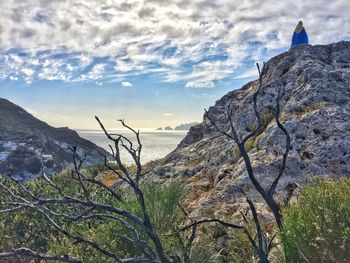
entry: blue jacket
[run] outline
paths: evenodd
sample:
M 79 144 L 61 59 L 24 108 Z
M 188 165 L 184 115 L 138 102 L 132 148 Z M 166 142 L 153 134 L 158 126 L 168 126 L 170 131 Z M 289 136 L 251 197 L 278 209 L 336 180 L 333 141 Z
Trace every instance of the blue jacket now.
M 297 33 L 294 31 L 292 38 L 291 47 L 303 44 L 308 44 L 308 36 L 306 32 L 305 28 L 301 28 L 303 29 L 298 33 Z

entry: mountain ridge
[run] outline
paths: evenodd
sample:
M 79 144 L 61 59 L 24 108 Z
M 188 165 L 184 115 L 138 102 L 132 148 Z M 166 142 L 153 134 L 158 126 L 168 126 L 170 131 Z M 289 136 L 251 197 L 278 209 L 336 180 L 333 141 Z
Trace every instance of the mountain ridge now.
M 67 148 L 76 144 L 79 154 L 83 155 L 88 151 L 88 156 L 86 162 L 87 165 L 103 163 L 103 159 L 99 153 L 109 156 L 108 152 L 89 141 L 80 137 L 77 132 L 66 127 L 55 128 L 40 120 L 29 113 L 19 106 L 3 98 L 0 98 L 0 144 L 1 148 L 0 159 L 0 173 L 6 173 L 10 170 L 9 165 L 12 166 L 13 171 L 12 176 L 20 180 L 27 180 L 40 175 L 42 166 L 46 172 L 50 174 L 58 172 L 72 164 L 72 152 Z

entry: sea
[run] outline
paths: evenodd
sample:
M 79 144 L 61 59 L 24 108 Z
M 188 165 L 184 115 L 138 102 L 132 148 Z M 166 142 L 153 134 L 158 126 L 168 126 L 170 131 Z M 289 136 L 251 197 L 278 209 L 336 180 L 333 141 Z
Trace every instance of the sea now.
M 141 160 L 142 164 L 155 160 L 160 159 L 164 157 L 169 153 L 174 150 L 181 141 L 186 135 L 188 131 L 162 131 L 146 130 L 144 131 L 140 131 L 140 137 L 142 145 Z M 90 141 L 103 148 L 109 152 L 111 152 L 109 144 L 113 145 L 113 142 L 109 140 L 103 132 L 99 130 L 77 130 L 78 134 L 82 137 Z M 132 141 L 136 145 L 136 136 L 132 132 L 125 130 L 109 130 L 110 133 L 115 134 L 120 134 L 126 137 Z M 133 164 L 133 160 L 131 156 L 124 150 L 121 153 L 122 162 L 126 164 Z

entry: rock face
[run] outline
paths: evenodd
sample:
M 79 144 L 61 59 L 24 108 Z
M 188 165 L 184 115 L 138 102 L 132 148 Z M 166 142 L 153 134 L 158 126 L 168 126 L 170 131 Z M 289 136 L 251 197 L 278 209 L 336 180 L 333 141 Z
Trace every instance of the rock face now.
M 104 162 L 99 152 L 103 153 L 109 156 L 109 153 L 87 140 L 82 138 L 74 131 L 67 128 L 54 128 L 36 118 L 18 106 L 5 99 L 0 98 L 0 173 L 7 173 L 10 166 L 13 169 L 12 176 L 19 180 L 28 180 L 39 175 L 42 169 L 42 164 L 46 172 L 50 174 L 58 172 L 72 164 L 72 152 L 67 147 L 76 145 L 78 148 L 78 154 L 83 154 L 88 153 L 86 161 L 86 165 L 90 165 Z
M 263 85 L 258 96 L 258 107 L 263 122 L 264 130 L 253 140 L 247 146 L 256 176 L 266 188 L 276 176 L 285 146 L 285 138 L 274 119 L 277 93 L 280 89 L 281 120 L 291 136 L 291 147 L 285 172 L 276 191 L 281 202 L 290 194 L 289 185 L 301 186 L 317 178 L 337 178 L 343 176 L 350 176 L 350 42 L 343 41 L 335 44 L 313 46 L 307 45 L 297 46 L 269 60 L 263 68 Z M 268 220 L 270 216 L 260 197 L 247 176 L 244 163 L 235 144 L 216 131 L 205 117 L 202 123 L 192 127 L 177 149 L 164 158 L 154 170 L 153 174 L 166 180 L 172 178 L 187 181 L 187 206 L 193 217 L 213 216 L 233 218 L 245 204 L 238 189 L 243 186 L 257 203 L 260 211 Z M 258 85 L 257 79 L 239 89 L 230 92 L 215 103 L 208 111 L 210 117 L 218 123 L 220 127 L 229 133 L 230 129 L 226 113 L 229 105 L 233 108 L 233 119 L 235 128 L 241 138 L 256 126 L 253 108 L 253 95 Z

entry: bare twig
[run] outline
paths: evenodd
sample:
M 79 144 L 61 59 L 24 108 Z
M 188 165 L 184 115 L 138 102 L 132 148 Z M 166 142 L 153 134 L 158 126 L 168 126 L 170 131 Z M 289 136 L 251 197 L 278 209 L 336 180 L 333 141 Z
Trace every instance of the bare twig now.
M 281 210 L 280 206 L 274 198 L 273 194 L 276 187 L 279 181 L 282 176 L 285 169 L 290 147 L 290 137 L 288 132 L 282 124 L 279 119 L 280 109 L 280 90 L 278 90 L 278 95 L 276 101 L 276 115 L 275 115 L 277 126 L 282 130 L 286 137 L 286 147 L 285 151 L 283 155 L 282 164 L 277 176 L 271 185 L 268 191 L 264 189 L 264 188 L 256 177 L 254 173 L 250 158 L 245 148 L 246 142 L 251 138 L 256 135 L 261 128 L 261 121 L 260 116 L 257 105 L 258 97 L 260 91 L 262 87 L 262 76 L 263 70 L 260 70 L 259 64 L 257 62 L 257 67 L 259 74 L 259 83 L 257 88 L 253 95 L 253 103 L 255 116 L 258 124 L 257 124 L 256 128 L 241 140 L 239 138 L 232 119 L 232 113 L 231 106 L 228 107 L 227 116 L 230 126 L 231 133 L 225 131 L 221 128 L 218 125 L 211 117 L 208 111 L 205 110 L 205 116 L 216 129 L 219 132 L 227 137 L 231 140 L 235 142 L 245 163 L 246 169 L 249 177 L 254 186 L 263 198 L 267 204 L 270 208 L 275 218 L 275 220 L 279 228 L 283 227 L 282 226 L 282 221 Z
M 291 145 L 291 139 L 289 133 L 280 121 L 279 117 L 280 115 L 280 97 L 281 89 L 279 89 L 278 92 L 276 102 L 276 112 L 275 117 L 277 125 L 282 131 L 284 134 L 286 138 L 286 142 L 285 149 L 282 160 L 282 164 L 279 170 L 278 175 L 273 182 L 269 190 L 269 195 L 272 197 L 274 193 L 276 187 L 280 179 L 281 178 L 286 167 L 286 164 Z
M 107 156 L 103 155 L 106 168 L 113 173 L 123 182 L 127 183 L 132 188 L 142 212 L 141 217 L 117 206 L 123 200 L 120 195 L 114 188 L 106 186 L 102 181 L 85 175 L 82 168 L 88 155 L 79 156 L 77 146 L 68 147 L 72 151 L 73 161 L 73 169 L 71 175 L 72 179 L 76 181 L 83 194 L 74 195 L 66 194 L 63 188 L 48 177 L 43 170 L 43 175 L 42 179 L 54 190 L 54 195 L 50 196 L 46 196 L 33 191 L 28 187 L 20 182 L 15 182 L 18 189 L 14 190 L 0 182 L 0 187 L 8 195 L 9 199 L 0 201 L 0 214 L 5 213 L 11 213 L 27 209 L 34 211 L 42 215 L 47 220 L 48 224 L 60 233 L 77 243 L 81 243 L 94 249 L 98 252 L 118 262 L 157 262 L 168 263 L 169 260 L 164 251 L 162 243 L 150 220 L 142 191 L 139 186 L 139 182 L 143 173 L 140 159 L 142 147 L 139 131 L 136 131 L 127 125 L 124 120 L 120 120 L 123 126 L 133 132 L 137 140 L 136 149 L 132 141 L 122 135 L 115 135 L 109 134 L 97 117 L 96 118 L 105 134 L 114 144 L 114 150 L 111 145 L 113 155 L 117 165 L 117 169 L 108 164 Z M 112 251 L 93 240 L 72 232 L 64 227 L 63 221 L 72 224 L 78 221 L 85 220 L 112 220 L 120 222 L 128 231 L 128 235 L 116 233 L 115 235 L 131 244 L 140 251 L 141 254 L 134 257 L 124 258 L 116 252 Z M 124 165 L 121 159 L 120 152 L 120 146 L 130 154 L 134 161 L 136 167 L 136 171 Z M 91 185 L 98 185 L 98 189 L 110 194 L 118 201 L 117 203 L 108 201 L 97 197 L 92 190 Z M 30 251 L 26 248 L 20 250 L 23 255 L 27 255 L 22 251 Z M 151 244 L 146 240 L 151 240 Z M 138 232 L 142 230 L 142 234 Z M 143 236 L 147 235 L 147 239 Z
M 35 258 L 42 260 L 53 260 L 65 262 L 74 263 L 80 263 L 81 261 L 75 258 L 68 255 L 53 255 L 37 252 L 32 250 L 28 248 L 23 247 L 23 248 L 12 249 L 11 251 L 7 252 L 0 252 L 0 258 L 8 258 L 12 257 L 25 256 Z
M 226 113 L 230 129 L 227 132 L 223 129 L 213 120 L 208 111 L 205 110 L 205 116 L 216 130 L 232 141 L 236 144 L 244 161 L 248 176 L 254 186 L 271 210 L 275 218 L 276 223 L 279 228 L 282 228 L 282 218 L 280 205 L 278 203 L 274 198 L 274 193 L 280 179 L 283 175 L 285 169 L 290 147 L 291 140 L 288 132 L 279 119 L 280 113 L 280 109 L 281 89 L 278 89 L 278 92 L 276 100 L 276 105 L 275 118 L 278 128 L 282 130 L 286 138 L 286 144 L 284 153 L 282 159 L 282 163 L 276 177 L 268 189 L 265 189 L 255 175 L 250 158 L 245 148 L 246 143 L 250 138 L 255 137 L 262 128 L 262 124 L 259 110 L 258 109 L 258 96 L 263 86 L 262 82 L 262 78 L 264 70 L 260 70 L 259 63 L 256 64 L 259 75 L 258 85 L 253 95 L 253 104 L 254 112 L 257 123 L 256 127 L 243 138 L 241 140 L 236 130 L 233 119 L 233 113 L 231 103 L 228 107 Z M 245 196 L 250 208 L 255 226 L 255 230 L 258 238 L 258 247 L 250 235 L 248 237 L 259 256 L 260 262 L 268 262 L 268 255 L 271 248 L 274 235 L 268 243 L 266 236 L 261 229 L 260 224 L 255 206 L 251 199 L 242 191 Z M 244 221 L 248 223 L 246 215 L 241 212 Z M 201 220 L 204 222 L 211 222 L 211 220 Z

